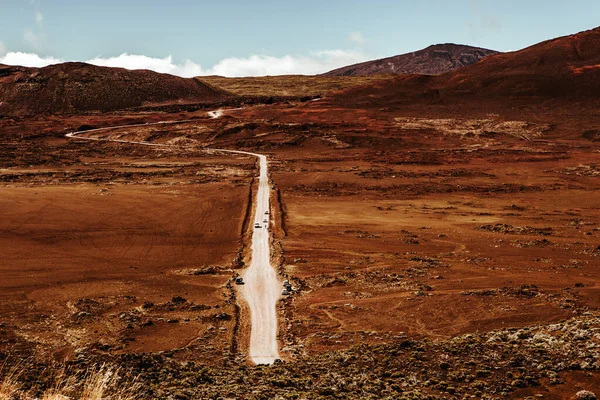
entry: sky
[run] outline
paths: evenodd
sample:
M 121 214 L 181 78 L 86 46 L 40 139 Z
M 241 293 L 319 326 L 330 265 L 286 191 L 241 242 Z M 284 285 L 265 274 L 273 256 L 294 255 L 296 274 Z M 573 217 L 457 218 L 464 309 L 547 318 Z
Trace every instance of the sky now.
M 0 64 L 42 66 L 67 61 L 82 61 L 100 65 L 152 70 L 186 77 L 202 75 L 247 76 L 293 74 L 315 74 L 358 62 L 411 52 L 438 43 L 460 43 L 502 51 L 518 50 L 544 40 L 592 29 L 600 25 L 600 0 L 414 0 L 210 0 L 0 0 Z

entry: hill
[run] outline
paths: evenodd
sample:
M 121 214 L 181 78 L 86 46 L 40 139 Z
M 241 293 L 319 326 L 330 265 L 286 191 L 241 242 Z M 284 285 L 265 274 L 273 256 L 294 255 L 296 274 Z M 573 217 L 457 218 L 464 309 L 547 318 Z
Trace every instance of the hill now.
M 0 65 L 0 115 L 28 115 L 44 113 L 72 113 L 92 111 L 111 111 L 147 105 L 168 103 L 209 102 L 221 100 L 229 96 L 227 92 L 213 87 L 197 79 L 188 79 L 146 70 L 131 70 L 96 66 L 84 63 L 74 63 L 70 62 L 39 68 Z
M 389 77 L 381 76 L 347 77 L 336 76 L 332 77 L 300 75 L 280 75 L 278 76 L 244 77 L 201 76 L 202 81 L 210 85 L 221 88 L 233 94 L 241 96 L 291 96 L 300 97 L 323 96 L 328 94 L 333 91 L 337 91 L 378 81 Z
M 418 51 L 386 58 L 361 63 L 339 68 L 323 74 L 325 76 L 359 76 L 399 74 L 416 74 L 433 75 L 442 74 L 474 63 L 490 55 L 499 53 L 497 51 L 470 46 L 453 44 L 450 43 L 433 45 Z
M 485 104 L 480 101 L 496 101 L 508 107 L 513 106 L 517 103 L 538 104 L 551 100 L 587 101 L 600 99 L 600 28 L 543 42 L 515 52 L 492 55 L 477 63 L 439 76 L 407 75 L 341 92 L 334 97 L 333 102 L 347 107 L 376 108 L 385 107 L 391 109 L 414 104 L 426 104 L 459 105 L 464 103 Z

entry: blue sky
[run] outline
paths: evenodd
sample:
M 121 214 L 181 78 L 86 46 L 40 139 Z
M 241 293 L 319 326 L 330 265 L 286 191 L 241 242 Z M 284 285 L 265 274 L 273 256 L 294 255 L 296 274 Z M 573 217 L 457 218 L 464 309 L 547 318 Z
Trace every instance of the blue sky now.
M 105 0 L 101 1 L 71 0 L 0 0 L 0 62 L 39 65 L 63 61 L 93 61 L 97 64 L 152 69 L 184 75 L 215 73 L 227 75 L 294 73 L 314 73 L 349 63 L 399 54 L 423 48 L 431 44 L 450 42 L 468 44 L 503 51 L 519 49 L 540 41 L 600 26 L 600 0 L 519 0 L 361 0 L 305 0 L 301 1 L 269 0 L 237 1 L 167 0 Z

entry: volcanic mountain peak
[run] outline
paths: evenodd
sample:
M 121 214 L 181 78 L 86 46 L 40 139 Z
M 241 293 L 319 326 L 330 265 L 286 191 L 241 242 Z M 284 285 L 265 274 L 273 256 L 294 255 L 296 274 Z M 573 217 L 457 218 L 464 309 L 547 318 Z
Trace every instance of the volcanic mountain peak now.
M 34 68 L 0 65 L 0 115 L 25 115 L 43 113 L 55 113 L 97 111 L 109 111 L 142 106 L 148 104 L 157 104 L 179 102 L 204 102 L 221 100 L 228 96 L 227 92 L 214 88 L 195 78 L 183 78 L 167 74 L 163 74 L 147 70 L 134 70 L 97 66 L 79 62 L 68 62 L 49 66 L 42 68 Z
M 464 45 L 449 43 L 432 45 L 421 50 L 391 57 L 365 62 L 344 67 L 325 73 L 324 76 L 361 76 L 381 74 L 416 74 L 435 75 L 445 73 L 464 66 L 470 65 L 490 55 L 499 53 L 497 51 Z
M 462 104 L 469 101 L 484 107 L 482 100 L 497 100 L 499 105 L 514 106 L 516 101 L 529 104 L 538 104 L 542 101 L 564 99 L 570 103 L 581 100 L 588 102 L 600 100 L 600 27 L 576 34 L 542 42 L 519 51 L 491 55 L 480 62 L 437 76 L 409 75 L 400 76 L 387 81 L 344 91 L 335 96 L 334 100 L 342 104 L 365 108 L 376 108 L 387 107 L 391 109 L 403 106 L 417 104 L 432 104 L 443 105 Z

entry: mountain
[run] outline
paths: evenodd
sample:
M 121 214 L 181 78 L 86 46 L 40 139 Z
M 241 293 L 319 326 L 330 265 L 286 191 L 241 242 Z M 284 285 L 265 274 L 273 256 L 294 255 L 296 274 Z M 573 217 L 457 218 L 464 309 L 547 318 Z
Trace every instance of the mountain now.
M 455 105 L 468 102 L 475 104 L 482 101 L 496 100 L 507 106 L 514 106 L 515 102 L 533 104 L 548 101 L 566 100 L 571 101 L 600 101 L 600 28 L 587 31 L 543 42 L 519 51 L 492 55 L 475 64 L 439 76 L 407 75 L 341 92 L 335 95 L 331 101 L 344 106 L 365 108 L 384 107 L 390 109 L 417 104 L 434 104 Z
M 490 55 L 499 53 L 496 51 L 482 48 L 453 44 L 437 44 L 415 52 L 395 56 L 361 63 L 348 66 L 333 70 L 322 75 L 325 76 L 365 76 L 381 74 L 413 74 L 436 75 L 445 73 L 474 63 Z
M 91 111 L 111 111 L 153 104 L 219 101 L 230 95 L 226 92 L 213 87 L 195 78 L 188 79 L 146 70 L 131 70 L 96 66 L 84 63 L 74 63 L 70 62 L 39 68 L 0 65 L 0 115 L 29 115 L 43 113 L 71 113 Z

